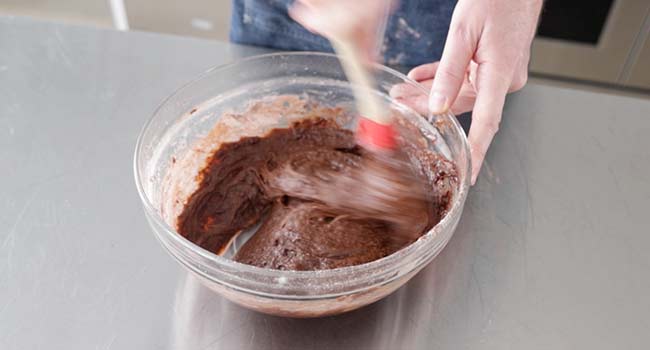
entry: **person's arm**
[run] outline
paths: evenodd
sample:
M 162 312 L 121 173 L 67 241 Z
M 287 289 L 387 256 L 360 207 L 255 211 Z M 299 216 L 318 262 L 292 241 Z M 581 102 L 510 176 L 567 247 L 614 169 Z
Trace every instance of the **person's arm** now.
M 416 67 L 408 74 L 412 79 L 432 86 L 428 105 L 431 112 L 443 112 L 450 108 L 457 114 L 473 110 L 469 141 L 472 159 L 472 184 L 474 184 L 489 146 L 499 127 L 506 94 L 521 89 L 527 81 L 530 48 L 535 32 L 543 0 L 460 0 L 455 8 L 441 61 Z
M 309 30 L 329 39 L 343 35 L 348 36 L 353 33 L 353 41 L 368 61 L 376 61 L 378 35 L 382 23 L 389 14 L 393 0 L 297 0 L 289 10 L 290 16 Z
M 507 93 L 521 89 L 526 84 L 531 42 L 535 33 L 538 18 L 543 0 L 459 0 L 454 11 L 441 61 L 423 65 L 415 68 L 408 74 L 410 78 L 432 87 L 427 105 L 432 112 L 439 113 L 450 109 L 457 114 L 473 109 L 472 122 L 469 138 L 472 161 L 472 184 L 474 184 L 489 146 L 500 124 L 502 110 Z M 375 41 L 376 26 L 382 13 L 378 4 L 386 4 L 388 0 L 298 0 L 291 13 L 294 19 L 313 31 L 327 36 L 327 32 L 341 28 L 358 28 L 360 46 L 368 50 Z M 423 101 L 409 101 L 417 107 Z

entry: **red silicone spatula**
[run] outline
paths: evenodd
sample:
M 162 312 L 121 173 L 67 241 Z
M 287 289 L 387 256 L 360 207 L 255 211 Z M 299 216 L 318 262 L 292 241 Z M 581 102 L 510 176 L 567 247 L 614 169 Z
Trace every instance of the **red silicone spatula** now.
M 330 39 L 335 50 L 341 57 L 341 63 L 346 74 L 351 83 L 358 111 L 360 114 L 357 132 L 357 138 L 360 144 L 365 147 L 375 151 L 391 151 L 396 147 L 396 143 L 395 139 L 396 135 L 392 119 L 389 113 L 388 107 L 374 92 L 374 80 L 364 65 L 359 51 L 350 38 L 340 35 L 338 37 Z

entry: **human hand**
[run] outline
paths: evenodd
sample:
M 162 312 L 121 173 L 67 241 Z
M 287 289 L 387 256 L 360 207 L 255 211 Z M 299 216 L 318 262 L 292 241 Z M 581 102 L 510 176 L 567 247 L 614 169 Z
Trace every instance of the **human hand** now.
M 394 1 L 388 0 L 297 0 L 289 11 L 291 17 L 312 32 L 322 35 L 330 40 L 344 37 L 355 45 L 368 61 L 377 60 L 379 35 L 383 35 L 383 25 Z
M 456 115 L 473 109 L 469 140 L 472 163 L 472 184 L 475 183 L 484 158 L 490 144 L 499 127 L 506 94 L 520 89 L 526 84 L 531 42 L 534 36 L 543 0 L 460 0 L 455 8 L 441 61 L 419 66 L 409 72 L 409 77 L 423 84 L 432 90 L 428 98 L 415 94 L 410 99 L 407 91 L 398 92 L 404 102 L 421 111 L 428 109 L 433 113 L 442 113 L 450 109 Z

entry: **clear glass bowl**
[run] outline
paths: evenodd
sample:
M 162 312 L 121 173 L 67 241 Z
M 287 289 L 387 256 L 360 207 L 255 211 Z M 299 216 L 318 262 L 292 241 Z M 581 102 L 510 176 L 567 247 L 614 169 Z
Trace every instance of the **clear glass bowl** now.
M 380 65 L 374 66 L 378 93 L 415 126 L 412 137 L 419 137 L 426 140 L 425 146 L 440 152 L 457 164 L 459 181 L 449 213 L 434 227 L 414 243 L 389 256 L 366 264 L 322 271 L 285 271 L 266 269 L 239 263 L 205 250 L 184 238 L 175 231 L 172 218 L 164 214 L 163 183 L 172 164 L 211 130 L 223 112 L 241 109 L 247 102 L 271 95 L 293 94 L 303 96 L 327 105 L 339 105 L 354 112 L 352 92 L 336 56 L 322 53 L 279 53 L 252 57 L 209 70 L 197 79 L 181 88 L 164 101 L 144 127 L 137 142 L 134 161 L 135 181 L 148 220 L 156 236 L 169 253 L 208 287 L 232 301 L 251 309 L 270 314 L 295 317 L 315 317 L 346 312 L 374 302 L 386 296 L 404 284 L 431 261 L 443 248 L 452 236 L 461 215 L 469 186 L 470 161 L 467 140 L 455 117 L 451 114 L 423 116 L 389 95 L 397 89 L 407 90 L 409 94 L 428 94 L 421 86 L 396 71 Z M 193 174 L 186 177 L 192 180 Z

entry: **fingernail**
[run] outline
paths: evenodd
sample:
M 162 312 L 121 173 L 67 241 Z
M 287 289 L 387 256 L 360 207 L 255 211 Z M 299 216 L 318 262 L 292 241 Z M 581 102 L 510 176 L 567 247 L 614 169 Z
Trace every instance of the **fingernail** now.
M 441 113 L 446 111 L 448 107 L 447 105 L 447 101 L 446 97 L 441 94 L 437 92 L 433 92 L 430 97 L 429 100 L 429 110 L 433 113 Z

